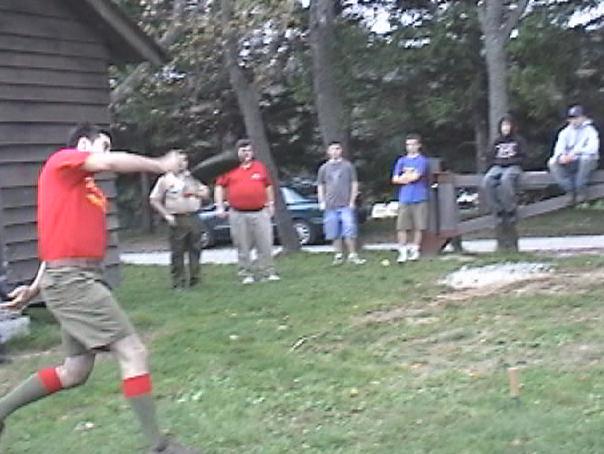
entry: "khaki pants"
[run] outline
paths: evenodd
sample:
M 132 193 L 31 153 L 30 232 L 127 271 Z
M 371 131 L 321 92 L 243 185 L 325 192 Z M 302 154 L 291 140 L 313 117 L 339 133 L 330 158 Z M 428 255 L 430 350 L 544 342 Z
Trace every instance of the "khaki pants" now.
M 193 286 L 199 282 L 200 278 L 200 267 L 201 245 L 202 228 L 201 223 L 198 217 L 194 212 L 189 214 L 179 214 L 175 215 L 176 225 L 170 227 L 169 239 L 171 252 L 171 270 L 173 287 L 178 288 L 182 288 L 188 285 Z M 188 255 L 189 268 L 188 279 L 185 272 L 184 261 L 184 256 L 186 252 Z
M 63 267 L 45 270 L 41 284 L 42 296 L 49 310 L 60 324 L 64 349 L 67 355 L 71 357 L 80 355 L 96 349 L 107 347 L 115 342 L 135 333 L 134 329 L 126 315 L 115 300 L 102 278 L 101 270 L 72 267 Z
M 272 255 L 273 237 L 273 231 L 269 212 L 266 208 L 259 211 L 239 211 L 231 208 L 229 212 L 229 220 L 231 236 L 232 240 L 237 249 L 239 271 L 242 276 L 253 276 L 255 271 L 262 277 L 265 277 L 275 272 Z M 255 247 L 257 255 L 257 260 L 255 264 L 255 270 L 251 260 L 251 250 Z

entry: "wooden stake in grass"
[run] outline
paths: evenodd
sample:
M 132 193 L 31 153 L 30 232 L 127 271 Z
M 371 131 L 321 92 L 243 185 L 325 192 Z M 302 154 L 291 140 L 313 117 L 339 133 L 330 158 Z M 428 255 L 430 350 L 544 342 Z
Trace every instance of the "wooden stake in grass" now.
M 515 399 L 519 398 L 520 394 L 519 367 L 510 367 L 507 369 L 508 375 L 510 392 L 510 396 Z

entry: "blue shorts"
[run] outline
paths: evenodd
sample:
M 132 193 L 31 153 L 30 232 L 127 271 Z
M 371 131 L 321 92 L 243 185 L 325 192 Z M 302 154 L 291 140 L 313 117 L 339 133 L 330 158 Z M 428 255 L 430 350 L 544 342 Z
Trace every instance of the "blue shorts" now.
M 357 238 L 357 228 L 356 217 L 354 209 L 347 207 L 343 208 L 331 209 L 326 209 L 324 213 L 324 232 L 326 240 L 332 240 L 340 238 Z

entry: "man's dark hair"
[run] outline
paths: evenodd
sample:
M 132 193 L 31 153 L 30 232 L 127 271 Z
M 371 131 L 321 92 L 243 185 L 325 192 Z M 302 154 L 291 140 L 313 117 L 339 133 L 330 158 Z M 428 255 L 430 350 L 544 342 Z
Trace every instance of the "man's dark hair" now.
M 421 145 L 421 137 L 419 134 L 415 133 L 410 133 L 406 135 L 406 140 L 415 140 L 419 142 Z
M 337 145 L 342 146 L 342 142 L 338 140 L 333 140 L 329 142 L 328 147 L 333 145 Z
M 97 126 L 87 122 L 81 123 L 75 126 L 69 133 L 66 145 L 70 148 L 76 148 L 78 143 L 79 139 L 84 137 L 88 139 L 92 142 L 98 138 L 101 134 L 105 134 L 109 135 L 106 131 L 102 130 Z
M 236 150 L 238 150 L 243 147 L 247 147 L 252 145 L 250 140 L 248 139 L 240 139 L 236 142 L 235 146 Z

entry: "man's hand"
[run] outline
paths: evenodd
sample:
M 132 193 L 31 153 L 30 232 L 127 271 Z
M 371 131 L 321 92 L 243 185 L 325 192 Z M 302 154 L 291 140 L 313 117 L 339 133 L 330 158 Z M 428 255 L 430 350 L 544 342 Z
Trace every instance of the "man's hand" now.
M 8 302 L 0 304 L 0 309 L 4 309 L 9 310 L 20 312 L 27 304 L 27 303 L 37 295 L 37 290 L 33 289 L 29 286 L 23 285 L 16 288 L 8 294 L 8 297 L 12 299 Z
M 562 164 L 567 164 L 575 160 L 576 159 L 576 155 L 574 153 L 570 152 L 568 153 L 566 153 L 560 156 L 559 161 Z
M 225 211 L 224 206 L 220 205 L 217 206 L 217 211 L 216 213 L 217 217 L 225 219 L 228 215 L 229 214 Z
M 177 225 L 176 224 L 175 216 L 171 214 L 167 214 L 164 218 L 168 224 L 168 225 L 173 226 Z
M 320 201 L 319 204 L 319 208 L 321 211 L 325 211 L 326 207 L 326 205 L 324 201 Z
M 176 173 L 182 170 L 185 165 L 186 160 L 186 156 L 182 153 L 172 151 L 157 159 L 159 162 L 162 169 L 163 173 L 171 172 Z
M 267 205 L 267 208 L 270 216 L 273 217 L 274 217 L 275 213 L 275 207 L 273 202 L 269 202 Z

